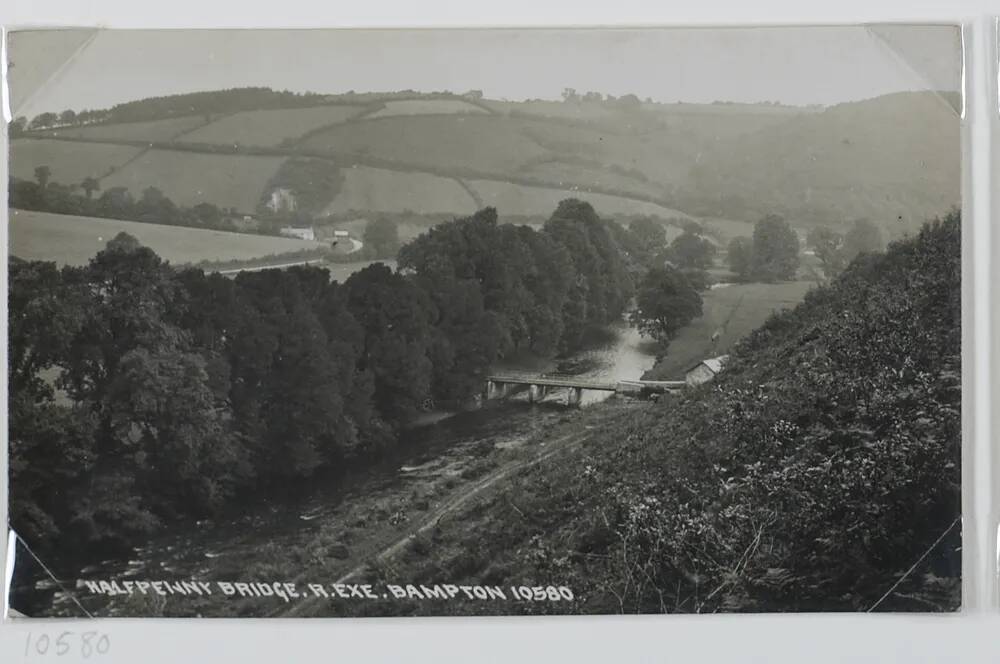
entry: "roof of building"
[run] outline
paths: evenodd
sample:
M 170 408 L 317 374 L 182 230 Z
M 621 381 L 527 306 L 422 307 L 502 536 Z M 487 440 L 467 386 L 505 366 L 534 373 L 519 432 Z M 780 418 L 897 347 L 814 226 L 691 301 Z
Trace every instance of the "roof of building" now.
M 703 365 L 709 368 L 715 374 L 719 373 L 722 369 L 729 356 L 728 354 L 702 360 L 686 369 L 687 373 Z

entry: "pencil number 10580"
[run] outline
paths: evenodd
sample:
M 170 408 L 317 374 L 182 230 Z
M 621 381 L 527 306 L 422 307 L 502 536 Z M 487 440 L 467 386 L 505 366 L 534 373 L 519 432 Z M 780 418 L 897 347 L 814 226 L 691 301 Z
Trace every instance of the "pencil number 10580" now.
M 70 655 L 75 655 L 86 659 L 96 655 L 104 655 L 109 652 L 111 645 L 109 634 L 96 631 L 64 631 L 55 636 L 45 633 L 36 635 L 30 631 L 27 635 L 24 652 L 25 658 L 40 656 L 53 656 L 60 657 Z

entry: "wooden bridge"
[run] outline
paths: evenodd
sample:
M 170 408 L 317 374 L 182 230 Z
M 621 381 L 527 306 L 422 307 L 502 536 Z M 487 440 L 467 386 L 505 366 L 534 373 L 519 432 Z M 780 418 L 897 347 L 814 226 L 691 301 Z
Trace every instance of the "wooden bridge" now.
M 567 405 L 576 406 L 580 405 L 583 390 L 601 391 L 639 396 L 672 391 L 685 387 L 684 381 L 656 381 L 630 380 L 609 382 L 556 374 L 500 373 L 487 376 L 486 387 L 486 399 L 505 398 L 514 388 L 528 386 L 528 399 L 532 403 L 543 400 L 550 389 L 567 389 L 566 401 Z

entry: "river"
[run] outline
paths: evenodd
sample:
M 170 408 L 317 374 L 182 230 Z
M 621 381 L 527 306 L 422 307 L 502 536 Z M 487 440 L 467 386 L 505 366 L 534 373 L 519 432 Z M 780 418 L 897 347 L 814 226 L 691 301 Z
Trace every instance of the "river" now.
M 258 569 L 278 545 L 286 550 L 305 548 L 321 528 L 358 521 L 358 515 L 376 510 L 404 521 L 406 504 L 425 487 L 435 487 L 443 481 L 460 491 L 460 482 L 472 483 L 465 472 L 482 458 L 484 449 L 511 449 L 533 439 L 553 424 L 572 416 L 565 404 L 565 391 L 556 390 L 540 403 L 530 404 L 525 393 L 513 395 L 502 401 L 488 401 L 478 410 L 457 413 L 424 426 L 404 431 L 393 454 L 375 467 L 335 478 L 320 478 L 293 488 L 293 495 L 268 498 L 217 520 L 170 525 L 128 559 L 105 560 L 64 578 L 61 585 L 71 590 L 83 580 L 138 579 L 216 579 L 235 578 L 248 569 Z M 623 323 L 612 328 L 604 342 L 553 363 L 556 372 L 603 381 L 638 379 L 656 360 L 647 352 L 638 332 Z M 25 613 L 69 616 L 84 615 L 80 606 L 50 578 L 40 575 Z M 94 615 L 107 615 L 105 600 L 80 591 L 75 596 Z M 582 399 L 583 408 L 610 397 L 608 392 L 584 391 Z

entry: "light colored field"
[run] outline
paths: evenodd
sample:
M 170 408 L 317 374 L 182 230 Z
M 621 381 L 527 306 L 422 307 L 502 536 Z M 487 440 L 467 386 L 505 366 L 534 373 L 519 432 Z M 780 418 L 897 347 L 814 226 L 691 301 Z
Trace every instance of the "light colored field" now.
M 551 161 L 530 166 L 523 173 L 558 186 L 600 187 L 624 193 L 651 196 L 664 196 L 667 192 L 661 187 L 633 176 L 609 171 L 601 168 L 557 161 Z
M 668 380 L 683 379 L 686 370 L 703 359 L 724 354 L 740 339 L 764 323 L 773 312 L 793 307 L 800 302 L 814 283 L 803 281 L 770 284 L 756 283 L 731 285 L 703 292 L 703 315 L 681 330 L 668 347 L 666 356 L 646 375 L 647 379 Z M 714 343 L 711 338 L 717 330 L 721 334 Z
M 471 113 L 476 114 L 487 114 L 486 110 L 474 105 L 460 100 L 446 99 L 429 99 L 427 100 L 403 100 L 386 102 L 385 107 L 365 117 L 373 118 L 406 115 L 453 114 Z
M 421 173 L 400 172 L 361 166 L 342 169 L 344 181 L 337 196 L 325 210 L 326 215 L 352 211 L 401 212 L 407 210 L 422 213 L 442 212 L 457 213 L 470 213 L 476 210 L 475 202 L 462 186 L 452 179 Z
M 325 126 L 342 123 L 360 113 L 364 107 L 348 105 L 335 106 L 331 105 L 305 108 L 246 111 L 227 116 L 182 136 L 179 140 L 186 142 L 220 144 L 234 144 L 270 147 L 279 145 L 285 140 L 295 140 L 309 132 Z
M 306 148 L 338 151 L 405 163 L 425 165 L 430 169 L 441 169 L 453 172 L 462 169 L 471 169 L 484 173 L 510 174 L 516 172 L 524 164 L 548 153 L 522 131 L 522 122 L 490 115 L 459 115 L 396 116 L 334 127 L 311 136 L 304 144 Z
M 638 214 L 658 216 L 665 219 L 672 218 L 688 218 L 685 213 L 652 203 L 614 196 L 562 189 L 526 186 L 491 180 L 469 180 L 468 185 L 478 193 L 484 205 L 496 207 L 500 215 L 542 215 L 547 216 L 553 212 L 560 201 L 569 198 L 577 198 L 591 203 L 599 215 L 606 217 L 622 214 Z
M 16 178 L 34 180 L 34 169 L 39 166 L 48 166 L 51 171 L 51 182 L 69 185 L 78 184 L 87 177 L 100 178 L 138 154 L 139 149 L 127 146 L 95 143 L 84 143 L 52 140 L 18 139 L 11 142 L 10 172 Z
M 155 186 L 178 205 L 191 206 L 204 202 L 211 203 L 222 208 L 234 208 L 240 212 L 254 212 L 264 188 L 286 157 L 216 155 L 164 150 L 150 150 L 121 170 L 102 180 L 102 188 L 106 190 L 115 186 L 127 187 L 136 198 L 148 186 Z
M 509 114 L 513 112 L 536 115 L 543 117 L 570 120 L 603 120 L 619 114 L 623 110 L 605 104 L 589 102 L 567 103 L 556 101 L 539 100 L 520 102 L 511 102 L 488 100 L 484 100 L 484 104 L 499 113 Z
M 194 115 L 153 121 L 97 125 L 53 130 L 49 135 L 100 140 L 133 140 L 166 141 L 205 124 L 205 118 L 200 115 Z
M 754 228 L 754 222 L 717 218 L 703 218 L 698 220 L 706 230 L 706 232 L 719 242 L 720 245 L 725 249 L 730 241 L 737 237 L 752 237 Z
M 332 280 L 342 283 L 354 273 L 359 271 L 375 263 L 382 263 L 394 271 L 396 270 L 396 260 L 380 260 L 362 261 L 354 263 L 334 264 L 329 264 L 323 265 L 330 271 Z
M 324 243 L 289 238 L 237 233 L 97 218 L 63 215 L 32 211 L 10 210 L 9 254 L 23 259 L 53 261 L 61 265 L 84 265 L 119 232 L 125 232 L 135 237 L 163 258 L 175 264 L 209 261 L 243 260 L 322 247 Z

